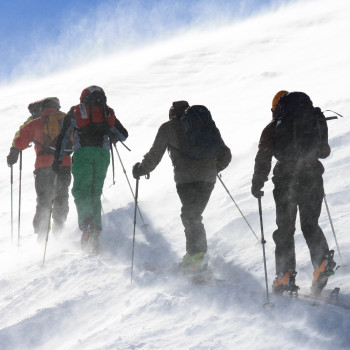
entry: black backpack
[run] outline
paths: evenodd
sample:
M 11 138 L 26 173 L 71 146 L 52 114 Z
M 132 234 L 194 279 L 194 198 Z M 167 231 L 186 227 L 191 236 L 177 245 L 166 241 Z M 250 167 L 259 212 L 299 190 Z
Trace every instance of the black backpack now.
M 185 148 L 181 151 L 192 159 L 212 159 L 218 157 L 223 146 L 223 142 L 220 133 L 213 120 L 210 111 L 205 106 L 199 105 L 195 105 L 186 109 L 185 112 L 180 119 L 182 124 L 185 138 Z
M 274 156 L 280 161 L 291 161 L 304 160 L 308 161 L 317 159 L 321 147 L 328 144 L 328 129 L 326 119 L 319 107 L 313 107 L 313 103 L 308 95 L 302 92 L 292 92 L 282 96 L 278 104 L 279 112 L 276 127 L 276 139 Z

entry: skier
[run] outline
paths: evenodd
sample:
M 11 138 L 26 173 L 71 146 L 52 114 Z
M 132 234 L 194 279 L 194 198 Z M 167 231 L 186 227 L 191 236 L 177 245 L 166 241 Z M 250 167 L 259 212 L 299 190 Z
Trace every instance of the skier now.
M 84 251 L 91 253 L 98 253 L 98 238 L 102 229 L 101 216 L 101 196 L 105 178 L 110 161 L 110 156 L 109 154 L 111 142 L 125 141 L 128 136 L 128 132 L 115 116 L 113 109 L 108 106 L 106 97 L 102 88 L 97 86 L 90 86 L 82 91 L 80 98 L 80 104 L 72 107 L 66 116 L 63 123 L 63 127 L 57 140 L 55 157 L 52 167 L 56 172 L 61 162 L 66 143 L 70 136 L 74 134 L 73 149 L 74 153 L 73 158 L 72 174 L 74 179 L 72 191 L 77 210 L 79 227 L 83 233 L 81 239 L 81 246 Z
M 179 266 L 186 272 L 197 272 L 206 269 L 208 260 L 207 253 L 207 245 L 206 232 L 202 220 L 202 214 L 208 202 L 216 180 L 217 173 L 225 169 L 231 161 L 231 153 L 229 148 L 225 145 L 220 136 L 218 157 L 206 159 L 194 159 L 188 155 L 185 144 L 186 142 L 181 118 L 182 119 L 189 109 L 189 105 L 187 101 L 175 101 L 169 111 L 169 120 L 160 126 L 152 147 L 144 157 L 141 163 L 136 163 L 133 167 L 133 175 L 135 179 L 147 174 L 154 170 L 161 160 L 166 150 L 168 150 L 174 169 L 174 177 L 178 194 L 182 204 L 181 213 L 181 218 L 184 228 L 186 239 L 186 252 Z M 203 108 L 210 114 L 205 107 Z
M 281 292 L 286 291 L 295 292 L 300 288 L 295 285 L 296 268 L 294 238 L 296 217 L 298 208 L 300 217 L 301 229 L 309 249 L 314 270 L 311 288 L 312 294 L 320 294 L 327 283 L 328 277 L 334 273 L 334 268 L 336 264 L 333 259 L 334 250 L 330 251 L 325 237 L 318 224 L 324 193 L 322 175 L 325 169 L 319 160 L 328 157 L 330 153 L 330 147 L 328 143 L 328 130 L 325 118 L 320 109 L 313 107 L 312 102 L 306 94 L 299 92 L 289 93 L 282 89 L 274 97 L 272 103 L 272 120 L 262 131 L 255 163 L 251 192 L 257 198 L 263 195 L 262 189 L 271 169 L 272 156 L 278 159 L 273 171 L 273 178 L 274 188 L 273 193 L 276 206 L 276 218 L 277 230 L 274 231 L 273 236 L 275 243 L 276 276 L 272 288 L 274 292 Z M 308 125 L 308 120 L 312 120 L 312 129 Z
M 28 108 L 32 115 L 28 118 L 15 135 L 11 149 L 7 159 L 8 167 L 17 163 L 19 152 L 29 147 L 32 141 L 35 145 L 36 158 L 34 174 L 35 178 L 35 186 L 37 197 L 37 202 L 35 215 L 33 220 L 34 232 L 37 236 L 38 243 L 42 242 L 46 237 L 50 216 L 50 210 L 52 203 L 52 191 L 54 184 L 55 173 L 52 170 L 51 166 L 53 159 L 53 153 L 52 144 L 54 143 L 59 131 L 60 125 L 66 114 L 60 111 L 60 102 L 58 98 L 54 97 L 50 97 L 30 104 Z M 56 194 L 53 203 L 53 231 L 55 235 L 61 232 L 69 211 L 68 200 L 68 190 L 71 180 L 71 157 L 65 153 L 58 171 L 56 187 Z

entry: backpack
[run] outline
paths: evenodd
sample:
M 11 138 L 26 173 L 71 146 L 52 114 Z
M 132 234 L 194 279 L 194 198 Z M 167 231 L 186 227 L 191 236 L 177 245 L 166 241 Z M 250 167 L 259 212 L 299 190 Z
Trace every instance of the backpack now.
M 104 136 L 110 132 L 110 128 L 114 126 L 116 119 L 113 110 L 107 106 L 107 100 L 104 91 L 100 88 L 96 86 L 92 86 L 83 90 L 81 98 L 81 103 L 74 108 L 74 115 L 79 132 L 81 146 L 98 146 L 102 148 Z
M 314 108 L 310 98 L 307 94 L 300 92 L 292 92 L 282 96 L 278 104 L 279 112 L 276 125 L 276 140 L 274 154 L 277 160 L 282 161 L 313 160 L 318 158 L 319 151 L 322 146 L 328 143 L 328 129 L 326 119 L 319 107 Z
M 184 149 L 181 151 L 192 159 L 214 159 L 220 154 L 223 144 L 224 144 L 219 131 L 213 120 L 210 111 L 205 106 L 199 105 L 195 105 L 186 109 L 184 114 L 180 118 L 183 129 L 185 140 Z
M 44 118 L 43 137 L 43 144 L 35 140 L 34 142 L 43 148 L 38 154 L 38 156 L 42 154 L 54 154 L 56 149 L 56 144 L 58 136 L 62 128 L 64 117 L 65 119 L 65 114 L 59 111 L 55 112 L 57 113 L 52 113 L 48 115 L 40 117 Z M 65 154 L 69 154 L 72 150 L 72 138 L 71 138 L 66 150 L 65 149 Z
M 42 111 L 45 109 L 54 109 L 58 111 L 59 111 L 60 107 L 60 102 L 58 98 L 56 97 L 48 97 L 43 99 L 29 104 L 28 107 L 29 112 L 31 113 L 32 119 L 35 119 L 41 116 Z

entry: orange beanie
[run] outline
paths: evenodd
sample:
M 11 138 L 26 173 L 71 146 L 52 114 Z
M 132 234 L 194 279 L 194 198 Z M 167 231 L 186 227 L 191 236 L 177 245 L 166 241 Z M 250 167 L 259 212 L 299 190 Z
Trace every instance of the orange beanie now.
M 282 91 L 277 92 L 273 98 L 272 103 L 272 107 L 274 107 L 278 104 L 281 97 L 288 93 L 288 91 L 284 90 L 280 90 Z

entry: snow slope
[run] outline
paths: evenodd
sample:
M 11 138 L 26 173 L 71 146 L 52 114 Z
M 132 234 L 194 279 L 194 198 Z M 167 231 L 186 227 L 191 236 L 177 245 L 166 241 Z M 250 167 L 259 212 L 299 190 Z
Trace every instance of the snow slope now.
M 336 250 L 335 260 L 343 265 L 349 264 L 350 240 L 347 231 L 349 225 L 349 144 L 350 124 L 349 69 L 350 53 L 347 46 L 347 35 L 350 31 L 350 4 L 345 0 L 299 2 L 228 26 L 189 31 L 180 37 L 127 53 L 112 55 L 73 70 L 32 81 L 25 80 L 1 89 L 0 113 L 6 122 L 1 129 L 0 143 L 3 166 L 0 176 L 1 205 L 0 222 L 3 228 L 0 238 L 0 350 L 51 349 L 59 350 L 86 349 L 286 349 L 350 349 L 350 311 L 329 305 L 318 307 L 285 298 L 274 299 L 275 308 L 263 308 L 266 298 L 261 245 L 243 219 L 220 183 L 216 185 L 205 213 L 211 267 L 224 281 L 218 286 L 193 285 L 180 276 L 146 271 L 143 267 L 144 262 L 161 266 L 173 266 L 185 252 L 184 234 L 179 216 L 180 206 L 172 176 L 171 163 L 167 154 L 149 180 L 141 179 L 139 196 L 140 206 L 147 228 L 142 227 L 141 218 L 137 218 L 134 279 L 130 285 L 130 271 L 134 207 L 131 193 L 116 155 L 116 185 L 112 186 L 112 172 L 109 168 L 103 195 L 103 214 L 102 256 L 98 258 L 83 256 L 79 251 L 80 236 L 73 199 L 64 235 L 60 241 L 50 237 L 44 267 L 42 263 L 44 249 L 36 244 L 31 223 L 35 206 L 33 172 L 34 152 L 30 149 L 23 152 L 21 235 L 18 246 L 17 227 L 19 167 L 14 166 L 14 236 L 11 244 L 10 197 L 10 172 L 5 161 L 14 133 L 27 116 L 26 105 L 45 96 L 59 96 L 64 111 L 78 102 L 81 90 L 92 84 L 101 85 L 107 93 L 108 101 L 130 133 L 127 143 L 132 153 L 117 145 L 132 185 L 131 167 L 150 147 L 160 124 L 167 120 L 169 107 L 174 100 L 187 99 L 190 104 L 205 104 L 211 111 L 234 157 L 222 178 L 259 238 L 260 232 L 257 203 L 250 193 L 250 184 L 258 140 L 263 127 L 269 122 L 272 96 L 280 89 L 305 91 L 310 95 L 315 105 L 341 113 L 346 117 L 328 123 L 332 155 L 325 162 L 325 188 L 343 260 L 339 258 L 326 210 L 321 213 L 320 223 L 332 248 Z M 274 277 L 274 244 L 272 238 L 275 217 L 271 182 L 266 183 L 263 208 L 269 288 Z M 297 281 L 303 292 L 308 292 L 312 271 L 308 250 L 298 224 L 295 239 L 297 258 Z M 341 300 L 350 305 L 349 267 L 343 266 L 330 280 L 327 289 L 341 287 Z

